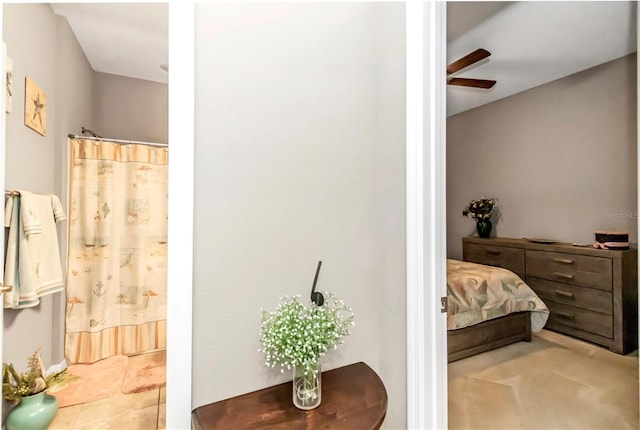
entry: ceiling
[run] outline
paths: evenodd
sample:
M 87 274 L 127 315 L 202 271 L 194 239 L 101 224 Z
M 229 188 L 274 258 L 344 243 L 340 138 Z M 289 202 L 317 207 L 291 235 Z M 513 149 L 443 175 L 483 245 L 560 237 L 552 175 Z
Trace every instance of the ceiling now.
M 168 83 L 168 73 L 159 67 L 168 64 L 168 3 L 50 3 L 54 13 L 65 17 L 94 71 L 164 83 Z
M 452 2 L 448 4 L 447 17 L 448 34 L 447 55 L 448 64 L 479 48 L 487 49 L 492 55 L 488 58 L 456 74 L 454 76 L 496 80 L 497 84 L 490 90 L 452 86 L 447 86 L 447 117 L 500 99 L 624 56 L 636 51 L 636 2 L 616 1 L 592 1 L 578 2 L 536 1 L 532 2 Z
M 447 116 L 453 115 L 500 99 L 629 54 L 636 51 L 636 4 L 632 1 L 587 1 L 583 2 L 533 1 L 513 2 L 448 2 L 447 19 L 447 64 L 481 47 L 493 53 L 490 57 L 456 74 L 455 76 L 497 80 L 497 84 L 490 90 L 447 86 Z M 55 13 L 66 17 L 81 47 L 95 71 L 166 83 L 169 75 L 159 67 L 168 63 L 168 3 L 51 3 Z

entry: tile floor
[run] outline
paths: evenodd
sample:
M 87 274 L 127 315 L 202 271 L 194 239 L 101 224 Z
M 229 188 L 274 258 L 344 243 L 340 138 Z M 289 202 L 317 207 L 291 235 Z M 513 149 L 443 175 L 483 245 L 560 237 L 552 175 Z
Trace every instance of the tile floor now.
M 121 394 L 101 400 L 60 408 L 49 430 L 97 430 L 104 429 L 131 430 L 138 429 L 142 430 L 165 429 L 165 415 L 166 397 L 165 386 L 140 393 L 130 394 Z
M 638 350 L 623 357 L 604 348 L 545 330 L 533 336 L 532 343 L 521 342 L 451 363 L 448 370 L 449 389 L 449 429 L 546 429 L 639 429 Z M 166 394 L 164 387 L 134 394 L 119 394 L 109 398 L 60 409 L 49 430 L 111 429 L 125 430 L 142 430 L 165 429 Z
M 639 429 L 638 350 L 623 357 L 601 347 L 550 331 L 543 330 L 538 334 L 534 334 L 532 342 L 520 342 L 452 363 L 448 366 L 449 396 L 449 429 L 511 429 L 579 430 L 598 429 Z
M 113 356 L 89 365 L 77 364 L 69 366 L 69 372 L 81 377 L 54 394 L 61 406 L 49 430 L 111 429 L 116 430 L 149 430 L 166 429 L 166 390 L 163 386 L 166 356 L 166 351 L 156 351 L 129 357 L 123 356 Z

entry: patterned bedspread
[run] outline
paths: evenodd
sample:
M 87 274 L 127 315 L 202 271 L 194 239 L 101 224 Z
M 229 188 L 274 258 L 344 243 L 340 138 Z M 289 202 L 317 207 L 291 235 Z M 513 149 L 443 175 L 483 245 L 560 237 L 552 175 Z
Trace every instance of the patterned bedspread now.
M 528 285 L 514 273 L 506 269 L 450 259 L 447 259 L 447 268 L 448 313 L 447 318 L 448 330 L 462 328 L 515 312 L 524 311 L 531 311 L 531 326 L 532 332 L 540 331 L 546 323 L 549 313 L 548 308 Z

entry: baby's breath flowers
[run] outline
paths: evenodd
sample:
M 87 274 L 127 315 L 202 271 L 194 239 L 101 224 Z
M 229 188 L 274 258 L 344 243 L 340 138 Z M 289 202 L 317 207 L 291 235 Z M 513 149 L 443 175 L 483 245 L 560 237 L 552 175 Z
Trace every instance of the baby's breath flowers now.
M 321 359 L 329 349 L 334 349 L 343 344 L 342 338 L 350 334 L 350 330 L 354 323 L 354 316 L 351 308 L 347 306 L 334 293 L 324 293 L 325 301 L 323 306 L 318 306 L 311 301 L 306 306 L 299 302 L 300 296 L 286 297 L 282 298 L 277 310 L 273 312 L 262 311 L 262 322 L 260 332 L 261 347 L 260 351 L 266 355 L 266 365 L 272 368 L 279 365 L 282 372 L 296 368 L 305 375 L 311 375 L 317 372 Z

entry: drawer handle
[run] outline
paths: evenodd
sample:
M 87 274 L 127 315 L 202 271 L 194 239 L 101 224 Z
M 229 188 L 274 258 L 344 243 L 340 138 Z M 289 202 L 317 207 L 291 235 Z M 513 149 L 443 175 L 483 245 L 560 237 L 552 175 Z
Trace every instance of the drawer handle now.
M 561 312 L 555 312 L 556 316 L 566 319 L 573 320 L 575 321 L 576 318 L 574 314 L 567 313 Z
M 496 256 L 499 255 L 500 255 L 500 251 L 492 250 L 486 250 L 487 254 Z
M 573 280 L 574 276 L 573 275 L 560 272 L 555 272 L 555 274 L 556 276 L 564 279 Z
M 560 290 L 554 290 L 555 294 L 562 297 L 574 299 L 574 294 L 569 292 L 567 292 Z
M 567 264 L 572 264 L 575 262 L 571 259 L 561 258 L 554 258 L 553 261 L 558 263 Z

